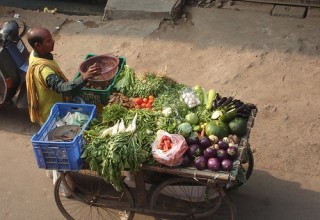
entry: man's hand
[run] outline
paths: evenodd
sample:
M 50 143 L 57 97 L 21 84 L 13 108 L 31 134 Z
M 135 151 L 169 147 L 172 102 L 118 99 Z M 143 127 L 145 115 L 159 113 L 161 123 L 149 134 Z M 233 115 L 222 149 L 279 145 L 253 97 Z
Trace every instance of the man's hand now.
M 86 72 L 81 74 L 82 77 L 84 81 L 86 81 L 91 78 L 100 74 L 101 74 L 101 67 L 96 63 L 92 65 L 91 65 Z

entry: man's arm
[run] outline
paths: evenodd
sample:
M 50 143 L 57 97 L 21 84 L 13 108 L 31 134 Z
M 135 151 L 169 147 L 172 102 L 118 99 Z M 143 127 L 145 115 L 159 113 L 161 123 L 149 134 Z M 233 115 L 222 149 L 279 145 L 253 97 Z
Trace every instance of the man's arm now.
M 66 82 L 63 79 L 53 72 L 46 77 L 46 83 L 49 89 L 53 90 L 56 92 L 65 96 L 74 96 L 78 95 L 81 89 L 86 83 L 88 79 L 93 77 L 101 73 L 101 69 L 100 66 L 95 63 L 95 64 L 91 65 L 85 73 L 81 73 L 81 76 L 77 78 L 72 81 Z
M 64 82 L 64 80 L 62 78 L 55 74 L 49 74 L 46 79 L 46 83 L 49 89 L 53 90 L 56 92 L 65 96 L 73 96 L 78 95 L 81 89 L 85 84 L 86 83 L 81 76 L 73 80 L 74 81 Z

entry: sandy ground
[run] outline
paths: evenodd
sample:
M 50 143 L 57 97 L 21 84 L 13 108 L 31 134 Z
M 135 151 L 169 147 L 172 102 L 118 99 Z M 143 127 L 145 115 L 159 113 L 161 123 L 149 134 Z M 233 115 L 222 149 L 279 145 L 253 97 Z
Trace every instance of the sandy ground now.
M 231 195 L 238 210 L 238 219 L 317 219 L 320 215 L 320 174 L 319 161 L 320 151 L 318 129 L 320 124 L 319 107 L 320 82 L 319 39 L 320 32 L 319 17 L 308 16 L 304 19 L 300 19 L 270 16 L 271 5 L 258 6 L 252 5 L 248 7 L 238 7 L 238 10 L 209 8 L 186 8 L 187 19 L 179 21 L 176 26 L 166 21 L 148 19 L 144 20 L 125 19 L 100 22 L 101 17 L 89 16 L 68 16 L 59 14 L 51 15 L 13 8 L 0 8 L 0 16 L 5 17 L 18 12 L 29 27 L 36 25 L 42 25 L 54 32 L 56 43 L 54 54 L 57 61 L 70 79 L 74 77 L 84 56 L 89 53 L 99 54 L 108 53 L 125 56 L 128 64 L 138 72 L 165 72 L 171 77 L 182 83 L 190 85 L 200 84 L 207 89 L 213 88 L 224 95 L 232 95 L 247 102 L 255 103 L 259 110 L 251 135 L 250 142 L 254 150 L 255 166 L 254 172 L 249 182 Z M 51 182 L 44 175 L 44 171 L 37 169 L 30 140 L 32 134 L 36 132 L 38 127 L 29 123 L 27 113 L 8 106 L 0 109 L 0 134 L 2 151 L 0 159 L 1 187 L 0 196 L 5 199 L 0 206 L 0 219 L 63 219 L 54 203 Z M 55 30 L 59 25 L 60 31 Z M 137 219 L 144 218 L 138 215 Z

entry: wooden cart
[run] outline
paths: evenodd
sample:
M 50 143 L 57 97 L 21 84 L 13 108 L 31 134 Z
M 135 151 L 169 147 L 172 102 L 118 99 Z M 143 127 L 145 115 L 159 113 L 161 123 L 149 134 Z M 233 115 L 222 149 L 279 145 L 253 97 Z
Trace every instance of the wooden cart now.
M 141 213 L 147 215 L 153 216 L 157 219 L 186 219 L 190 218 L 201 219 L 236 219 L 236 208 L 226 192 L 243 184 L 241 174 L 244 180 L 249 179 L 253 169 L 253 157 L 248 140 L 249 140 L 250 131 L 253 126 L 256 110 L 252 110 L 248 123 L 247 133 L 242 138 L 238 148 L 240 151 L 240 155 L 234 166 L 233 172 L 222 172 L 200 171 L 193 168 L 148 166 L 143 165 L 139 173 L 134 174 L 134 187 L 129 188 L 125 182 L 125 175 L 122 180 L 123 192 L 116 191 L 111 184 L 103 180 L 92 171 L 84 169 L 78 172 L 62 172 L 56 183 L 54 193 L 56 203 L 63 216 L 67 219 L 133 219 L 135 213 Z

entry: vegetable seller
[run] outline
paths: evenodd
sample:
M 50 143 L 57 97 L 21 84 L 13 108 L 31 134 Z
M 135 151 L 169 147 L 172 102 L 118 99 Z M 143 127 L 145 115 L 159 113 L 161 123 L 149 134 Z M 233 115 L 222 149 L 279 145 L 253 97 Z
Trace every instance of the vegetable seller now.
M 70 100 L 70 96 L 74 96 L 80 92 L 81 88 L 85 86 L 87 82 L 87 80 L 101 73 L 99 65 L 94 64 L 88 68 L 87 72 L 81 73 L 81 77 L 76 78 L 72 81 L 68 81 L 68 80 L 61 70 L 59 66 L 54 59 L 51 52 L 54 50 L 54 41 L 50 32 L 46 28 L 38 27 L 33 27 L 28 32 L 28 41 L 33 50 L 30 55 L 29 60 L 29 65 L 26 76 L 27 91 L 29 115 L 32 122 L 42 125 L 47 119 L 50 113 L 52 106 L 57 102 L 61 102 Z
M 53 58 L 52 52 L 54 49 L 54 41 L 50 32 L 46 28 L 38 27 L 34 27 L 28 31 L 28 41 L 33 50 L 30 55 L 29 60 L 29 65 L 26 76 L 26 80 L 27 92 L 29 115 L 32 122 L 37 123 L 41 126 L 47 119 L 50 113 L 52 106 L 57 102 L 68 101 L 69 96 L 75 96 L 86 84 L 87 80 L 101 73 L 100 67 L 98 65 L 94 64 L 88 68 L 87 72 L 81 73 L 81 77 L 76 78 L 72 81 L 68 81 L 68 80 L 61 70 L 59 66 Z M 52 172 L 48 170 L 46 172 L 47 176 L 52 178 L 57 176 L 57 171 Z M 55 182 L 55 177 L 52 181 Z

